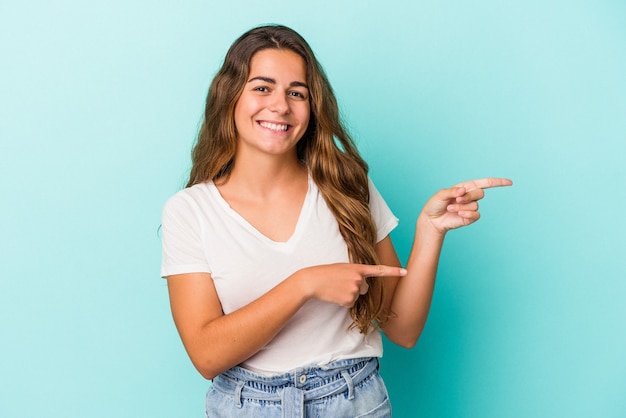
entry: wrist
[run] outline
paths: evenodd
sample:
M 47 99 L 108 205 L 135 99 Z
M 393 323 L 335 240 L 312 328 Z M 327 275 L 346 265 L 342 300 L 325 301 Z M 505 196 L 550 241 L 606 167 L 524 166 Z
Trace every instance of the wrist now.
M 295 272 L 287 278 L 286 282 L 289 282 L 290 284 L 292 295 L 297 295 L 301 298 L 303 303 L 310 299 L 314 297 L 314 289 L 307 273 L 308 273 L 309 268 L 304 268 Z
M 431 221 L 429 217 L 422 212 L 418 217 L 416 224 L 416 236 L 420 238 L 420 240 L 424 241 L 433 242 L 443 242 L 447 231 L 438 229 Z

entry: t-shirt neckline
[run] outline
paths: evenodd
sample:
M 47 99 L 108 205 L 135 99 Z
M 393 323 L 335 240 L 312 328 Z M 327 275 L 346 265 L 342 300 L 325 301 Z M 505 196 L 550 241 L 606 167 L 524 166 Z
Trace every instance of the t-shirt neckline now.
M 303 202 L 294 231 L 287 241 L 276 241 L 270 238 L 261 232 L 246 219 L 233 209 L 223 197 L 213 181 L 208 182 L 207 185 L 210 192 L 225 211 L 230 216 L 239 224 L 256 237 L 269 245 L 274 247 L 287 249 L 292 247 L 298 241 L 311 210 L 313 195 L 316 190 L 316 186 L 309 173 L 308 178 L 308 189 Z

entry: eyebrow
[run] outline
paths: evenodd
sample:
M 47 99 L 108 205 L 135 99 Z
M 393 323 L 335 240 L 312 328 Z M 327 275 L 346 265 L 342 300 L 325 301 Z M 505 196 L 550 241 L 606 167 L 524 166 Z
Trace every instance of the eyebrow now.
M 248 82 L 249 83 L 253 81 L 262 81 L 271 84 L 277 84 L 275 79 L 267 77 L 259 76 L 250 79 Z M 298 81 L 294 81 L 289 84 L 290 87 L 303 87 L 307 89 L 309 89 L 308 85 L 306 83 Z

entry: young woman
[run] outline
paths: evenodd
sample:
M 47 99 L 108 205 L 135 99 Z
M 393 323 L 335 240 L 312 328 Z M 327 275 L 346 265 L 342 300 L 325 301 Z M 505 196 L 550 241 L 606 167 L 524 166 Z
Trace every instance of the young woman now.
M 493 178 L 465 182 L 436 193 L 425 205 L 417 220 L 414 246 L 405 269 L 401 268 L 389 235 L 398 223 L 368 177 L 368 169 L 340 121 L 336 101 L 328 80 L 306 41 L 292 30 L 283 26 L 262 26 L 243 34 L 231 47 L 209 90 L 204 120 L 193 153 L 193 164 L 188 185 L 168 201 L 163 212 L 163 255 L 162 274 L 167 280 L 173 318 L 192 363 L 205 378 L 214 380 L 206 399 L 206 417 L 390 417 L 389 397 L 378 373 L 378 359 L 382 354 L 381 331 L 394 343 L 412 348 L 423 329 L 430 306 L 440 252 L 446 231 L 478 221 L 478 203 L 487 187 L 512 185 L 510 180 Z

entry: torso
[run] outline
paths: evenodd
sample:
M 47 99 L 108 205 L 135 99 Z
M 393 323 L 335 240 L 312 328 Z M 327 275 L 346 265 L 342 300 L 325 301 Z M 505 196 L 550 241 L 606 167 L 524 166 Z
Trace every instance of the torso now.
M 230 206 L 213 182 L 201 183 L 181 191 L 169 200 L 164 211 L 163 225 L 164 233 L 164 259 L 161 276 L 194 272 L 210 272 L 224 315 L 232 313 L 256 300 L 298 270 L 318 265 L 349 262 L 348 250 L 334 217 L 313 180 L 308 176 L 306 186 L 296 188 L 291 192 L 302 191 L 305 197 L 290 200 L 303 200 L 302 206 L 292 211 L 298 219 L 290 225 L 289 238 L 278 242 L 263 234 L 274 232 L 266 228 L 263 233 Z M 259 374 L 272 375 L 312 364 L 322 365 L 342 359 L 378 356 L 382 355 L 382 341 L 378 331 L 363 335 L 355 328 L 350 328 L 352 318 L 345 307 L 313 299 L 307 302 L 264 348 L 241 365 Z M 398 222 L 373 187 L 370 192 L 372 212 L 380 238 L 386 236 Z M 271 217 L 272 210 L 268 210 L 265 217 L 246 212 L 247 204 L 239 207 L 253 222 Z M 235 195 L 231 202 L 238 202 Z M 258 221 L 255 226 L 264 227 Z

